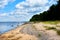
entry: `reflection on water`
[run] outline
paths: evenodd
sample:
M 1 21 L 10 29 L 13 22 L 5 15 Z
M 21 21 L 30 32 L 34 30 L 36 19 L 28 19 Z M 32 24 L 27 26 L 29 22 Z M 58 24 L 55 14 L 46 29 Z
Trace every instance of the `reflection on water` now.
M 19 25 L 21 25 L 25 22 L 0 22 L 0 34 L 10 30 L 17 27 Z

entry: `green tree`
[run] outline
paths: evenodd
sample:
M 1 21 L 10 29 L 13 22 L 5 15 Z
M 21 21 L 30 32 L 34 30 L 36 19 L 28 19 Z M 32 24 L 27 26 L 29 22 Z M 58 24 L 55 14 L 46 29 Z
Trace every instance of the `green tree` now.
M 56 20 L 60 20 L 60 0 L 59 0 L 57 5 L 52 5 L 49 10 L 39 14 L 38 16 L 37 14 L 33 16 L 30 20 L 31 21 L 47 21 Z

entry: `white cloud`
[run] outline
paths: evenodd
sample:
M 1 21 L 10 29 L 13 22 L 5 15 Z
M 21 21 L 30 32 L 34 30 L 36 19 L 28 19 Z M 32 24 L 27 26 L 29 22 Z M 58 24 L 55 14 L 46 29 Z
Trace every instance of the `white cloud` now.
M 49 9 L 50 6 L 56 3 L 56 0 L 49 0 L 51 1 L 47 0 L 25 0 L 25 1 L 18 3 L 16 6 L 15 14 L 29 14 L 30 13 L 34 15 L 35 14 L 36 14 L 40 12 L 40 13 Z
M 31 15 L 39 14 L 41 12 L 48 10 L 51 5 L 54 4 L 55 4 L 54 1 L 50 0 L 51 1 L 47 0 L 26 0 L 22 2 L 21 2 L 16 5 L 16 9 L 14 10 L 15 11 L 10 14 L 15 15 L 16 19 L 20 20 L 21 21 L 26 20 L 24 21 L 28 20 L 27 21 L 33 16 Z M 56 2 L 57 1 L 55 1 L 55 2 Z
M 16 0 L 0 0 L 0 8 L 4 8 L 9 2 L 14 2 Z
M 40 5 L 43 6 L 47 3 L 48 3 L 48 0 L 42 0 L 44 1 L 40 0 L 27 0 L 25 1 L 24 1 L 16 5 L 17 8 L 25 8 L 22 6 L 30 6 L 28 7 L 40 6 Z
M 6 13 L 2 13 L 1 12 L 0 17 L 7 16 L 7 14 Z
M 16 12 L 21 11 L 19 12 L 24 12 L 28 13 L 29 12 L 33 12 L 38 11 L 39 12 L 48 10 L 51 5 L 56 3 L 56 0 L 54 3 L 54 0 L 52 1 L 53 0 L 48 1 L 50 0 L 27 0 L 25 1 L 24 1 L 20 3 L 19 2 L 16 6 L 17 10 Z
M 16 9 L 9 13 L 10 14 L 4 13 L 6 14 L 0 14 L 4 17 L 0 18 L 0 19 L 4 18 L 3 19 L 5 18 L 5 21 L 28 21 L 33 15 L 38 14 L 44 11 L 48 10 L 51 5 L 56 3 L 56 1 L 55 0 L 51 1 L 53 0 L 48 1 L 50 0 L 26 0 L 22 2 L 21 2 L 16 5 Z M 6 4 L 0 6 L 5 6 L 7 3 L 8 5 L 8 1 Z M 5 0 L 5 1 L 6 1 L 7 0 Z M 55 2 L 54 3 L 54 1 L 55 1 Z
M 0 22 L 4 22 L 15 21 L 28 21 L 29 19 L 30 17 L 31 19 L 31 15 L 21 14 L 17 13 L 19 14 L 14 14 L 14 12 L 9 12 L 11 13 L 6 14 L 8 13 L 0 13 Z

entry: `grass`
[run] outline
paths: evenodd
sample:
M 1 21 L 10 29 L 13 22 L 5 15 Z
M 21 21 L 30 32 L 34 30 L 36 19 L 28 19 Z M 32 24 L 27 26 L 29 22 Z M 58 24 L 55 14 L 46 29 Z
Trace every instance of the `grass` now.
M 56 25 L 56 27 L 60 27 L 60 25 Z
M 37 30 L 34 24 L 32 27 L 32 28 L 36 30 Z
M 46 28 L 48 28 L 48 26 L 43 26 Z
M 45 26 L 46 30 L 56 30 L 56 28 L 55 27 L 51 27 Z
M 42 23 L 49 24 L 56 24 L 60 22 L 60 21 L 46 21 Z
M 42 35 L 39 33 L 38 36 L 39 37 Z
M 59 35 L 60 37 L 60 30 L 58 30 L 54 27 L 43 26 L 47 29 L 45 30 L 55 30 L 58 36 Z M 53 24 L 57 26 L 55 27 L 60 27 L 60 26 L 55 24 L 58 24 L 60 21 L 47 21 L 42 23 L 49 24 Z
M 60 36 L 60 30 L 58 30 L 54 27 L 46 27 L 46 30 L 55 30 L 58 35 Z
M 56 30 L 57 34 L 60 35 L 60 30 Z

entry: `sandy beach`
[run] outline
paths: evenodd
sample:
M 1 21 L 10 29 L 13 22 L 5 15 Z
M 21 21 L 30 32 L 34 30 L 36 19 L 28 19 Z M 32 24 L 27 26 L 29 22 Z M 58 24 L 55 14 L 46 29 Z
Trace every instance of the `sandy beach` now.
M 31 23 L 27 23 L 16 28 L 5 33 L 0 35 L 0 40 L 60 40 L 60 33 L 59 35 L 60 29 L 60 23 L 58 21 L 57 23 L 51 22 L 52 23 L 46 22 L 35 22 L 37 23 L 32 22 Z

